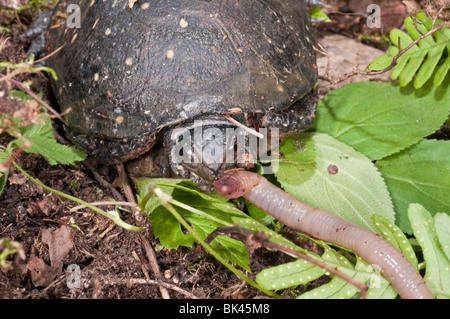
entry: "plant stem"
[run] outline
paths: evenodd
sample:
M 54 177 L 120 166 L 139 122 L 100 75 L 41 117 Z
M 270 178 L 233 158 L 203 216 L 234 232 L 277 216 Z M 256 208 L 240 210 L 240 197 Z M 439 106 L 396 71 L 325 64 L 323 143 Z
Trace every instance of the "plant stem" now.
M 159 188 L 153 185 L 150 189 L 159 199 L 162 206 L 166 208 L 189 233 L 191 233 L 195 240 L 201 244 L 206 250 L 227 268 L 240 278 L 257 289 L 273 297 L 278 299 L 282 299 L 283 297 L 270 291 L 266 290 L 258 285 L 257 283 L 246 276 L 234 267 L 228 263 L 225 259 L 206 243 L 193 229 L 176 210 L 171 204 L 173 200 L 170 196 L 166 194 Z
M 54 189 L 44 184 L 36 179 L 32 177 L 26 172 L 14 161 L 12 161 L 13 165 L 23 174 L 29 179 L 36 184 L 49 191 L 58 195 L 74 201 L 91 209 L 110 219 L 119 226 L 127 230 L 134 231 L 140 231 L 143 229 L 140 227 L 131 225 L 123 221 L 120 217 L 117 212 L 109 213 L 76 197 L 67 194 Z

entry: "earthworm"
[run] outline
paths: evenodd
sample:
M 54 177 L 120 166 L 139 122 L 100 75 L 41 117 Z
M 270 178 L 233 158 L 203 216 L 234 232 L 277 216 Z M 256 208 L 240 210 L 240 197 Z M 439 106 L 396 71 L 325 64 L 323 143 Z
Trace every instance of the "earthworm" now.
M 402 299 L 434 299 L 434 296 L 419 273 L 400 251 L 379 235 L 365 228 L 358 226 L 331 213 L 311 206 L 300 200 L 295 198 L 271 183 L 265 178 L 252 172 L 241 170 L 235 170 L 227 173 L 222 177 L 214 182 L 214 188 L 217 194 L 227 199 L 236 198 L 243 196 L 250 202 L 268 213 L 289 227 L 318 239 L 338 245 L 351 250 L 368 262 L 379 266 L 381 272 L 391 283 Z

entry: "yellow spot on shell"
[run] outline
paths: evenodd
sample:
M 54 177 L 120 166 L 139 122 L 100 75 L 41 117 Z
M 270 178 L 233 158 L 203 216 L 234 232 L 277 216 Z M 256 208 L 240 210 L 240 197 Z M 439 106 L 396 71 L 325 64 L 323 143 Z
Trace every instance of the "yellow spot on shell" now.
M 147 3 L 143 3 L 140 8 L 143 10 L 147 10 L 149 8 L 150 4 L 151 3 L 145 2 Z
M 121 124 L 124 120 L 123 116 L 118 116 L 116 119 L 116 123 L 119 124 Z
M 107 36 L 111 34 L 111 29 L 109 28 L 108 27 L 105 31 L 105 35 L 107 35 Z
M 133 62 L 133 59 L 130 57 L 125 60 L 125 64 L 128 66 L 131 66 Z
M 181 18 L 179 23 L 180 27 L 185 28 L 188 26 L 188 22 L 183 18 Z
M 174 52 L 173 50 L 169 50 L 166 52 L 166 56 L 168 59 L 172 59 L 174 56 Z

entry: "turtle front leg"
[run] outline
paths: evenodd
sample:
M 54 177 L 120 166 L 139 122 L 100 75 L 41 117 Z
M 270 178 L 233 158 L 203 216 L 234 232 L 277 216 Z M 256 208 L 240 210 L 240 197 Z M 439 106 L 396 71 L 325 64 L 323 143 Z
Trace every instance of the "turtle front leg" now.
M 304 131 L 309 128 L 313 121 L 315 116 L 315 112 L 318 98 L 316 92 L 311 92 L 293 104 L 288 108 L 282 111 L 270 113 L 270 112 L 265 114 L 260 120 L 260 127 L 271 129 L 274 128 L 279 128 L 280 134 L 287 133 L 298 133 Z
M 25 34 L 26 39 L 30 41 L 30 46 L 27 52 L 27 56 L 29 60 L 31 59 L 36 60 L 44 56 L 44 51 L 46 39 L 45 38 L 45 33 L 51 20 L 52 10 L 48 10 L 42 12 L 39 16 L 29 27 L 26 31 Z M 45 65 L 44 60 L 38 64 L 34 65 L 37 66 Z

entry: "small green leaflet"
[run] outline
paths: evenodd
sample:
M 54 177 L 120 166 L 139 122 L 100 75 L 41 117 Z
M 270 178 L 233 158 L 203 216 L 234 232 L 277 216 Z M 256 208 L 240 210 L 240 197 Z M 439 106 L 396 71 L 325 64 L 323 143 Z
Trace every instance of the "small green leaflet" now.
M 247 201 L 244 202 L 246 202 L 246 206 L 248 210 L 249 215 L 254 219 L 266 226 L 269 226 L 275 219 L 275 218 L 256 206 Z
M 437 88 L 427 84 L 421 90 L 416 90 L 410 86 L 402 88 L 395 84 L 382 82 L 368 82 L 352 83 L 331 92 L 318 103 L 316 117 L 314 125 L 316 131 L 328 134 L 352 147 L 356 150 L 364 154 L 372 160 L 377 160 L 397 152 L 418 142 L 425 137 L 433 133 L 444 123 L 448 116 L 450 108 L 450 91 L 447 87 L 450 83 L 450 76 L 443 85 Z
M 210 244 L 210 246 L 232 263 L 239 265 L 246 270 L 250 272 L 251 270 L 249 266 L 250 261 L 249 260 L 249 256 L 247 252 L 246 253 L 247 247 L 242 242 L 226 236 L 221 236 L 216 237 Z
M 434 218 L 435 224 L 435 229 L 440 245 L 448 260 L 450 261 L 450 217 L 448 214 L 442 213 L 437 213 Z
M 319 133 L 312 133 L 289 137 L 289 139 L 311 139 L 314 143 L 314 147 L 310 147 L 309 151 L 315 151 L 316 155 L 315 163 L 303 163 L 299 157 L 296 161 L 288 161 L 281 159 L 279 163 L 279 168 L 275 175 L 284 190 L 295 197 L 304 201 L 312 206 L 321 208 L 363 227 L 376 231 L 372 219 L 373 214 L 381 215 L 392 222 L 394 221 L 394 213 L 391 200 L 385 184 L 380 174 L 370 160 L 360 153 L 343 143 L 325 134 Z M 280 145 L 280 151 L 284 153 L 286 158 L 289 158 L 289 152 Z M 302 154 L 307 155 L 308 150 L 304 150 Z
M 437 220 L 437 216 L 433 218 L 429 211 L 419 204 L 411 204 L 408 210 L 408 214 L 414 234 L 422 250 L 426 264 L 426 271 L 424 279 L 435 294 L 437 298 L 450 298 L 450 261 L 442 248 L 449 245 L 448 237 L 438 235 L 436 231 L 436 226 L 439 221 L 443 221 L 440 216 Z M 448 218 L 445 221 L 448 228 L 450 225 Z
M 40 117 L 45 124 L 34 124 L 20 128 L 21 133 L 25 139 L 31 141 L 33 144 L 29 147 L 25 149 L 26 152 L 39 154 L 46 158 L 51 165 L 62 164 L 71 164 L 75 161 L 83 161 L 86 157 L 85 153 L 73 146 L 69 147 L 58 143 L 54 136 L 50 119 L 45 116 Z M 18 146 L 22 145 L 23 142 L 19 139 L 15 139 L 13 142 Z
M 256 281 L 264 288 L 272 290 L 277 290 L 304 284 L 312 281 L 320 277 L 326 273 L 325 270 L 301 259 L 298 259 L 294 261 L 265 269 L 256 275 Z
M 7 167 L 5 172 L 1 172 L 0 170 L 0 196 L 6 184 L 7 179 L 8 175 L 8 169 Z M 2 163 L 6 161 L 9 157 L 7 152 L 3 149 L 0 148 L 0 163 Z
M 416 89 L 420 88 L 432 77 L 434 86 L 440 86 L 444 80 L 450 68 L 450 29 L 445 26 L 441 21 L 437 20 L 436 24 L 442 24 L 442 29 L 437 31 L 432 35 L 425 37 L 398 58 L 397 63 L 393 68 L 390 76 L 394 80 L 399 79 L 400 86 L 405 86 L 413 81 Z M 412 17 L 407 17 L 404 21 L 405 27 L 409 34 L 397 29 L 390 30 L 390 39 L 392 44 L 387 53 L 373 60 L 367 68 L 369 70 L 382 70 L 389 66 L 393 60 L 393 57 L 397 55 L 401 49 L 405 49 L 409 45 L 421 35 L 426 33 L 432 29 L 432 19 L 426 16 L 424 12 L 419 12 L 416 17 L 417 21 L 416 23 Z M 398 48 L 400 40 L 400 49 Z
M 413 249 L 412 246 L 403 232 L 397 227 L 393 223 L 379 215 L 372 215 L 375 225 L 382 236 L 395 247 L 401 251 L 414 267 L 418 270 L 418 261 Z
M 388 188 L 391 195 L 396 213 L 396 224 L 401 228 L 403 232 L 411 233 L 411 228 L 407 214 L 408 208 L 410 203 L 418 202 L 432 213 L 439 212 L 450 212 L 450 172 L 450 141 L 432 140 L 424 140 L 419 143 L 411 147 L 389 157 L 379 161 L 375 164 L 385 179 Z
M 314 19 L 316 19 L 321 22 L 331 22 L 330 18 L 323 12 L 319 6 L 315 6 L 309 10 L 310 12 L 310 14 L 314 22 Z M 314 23 L 312 24 L 317 24 L 315 23 Z

